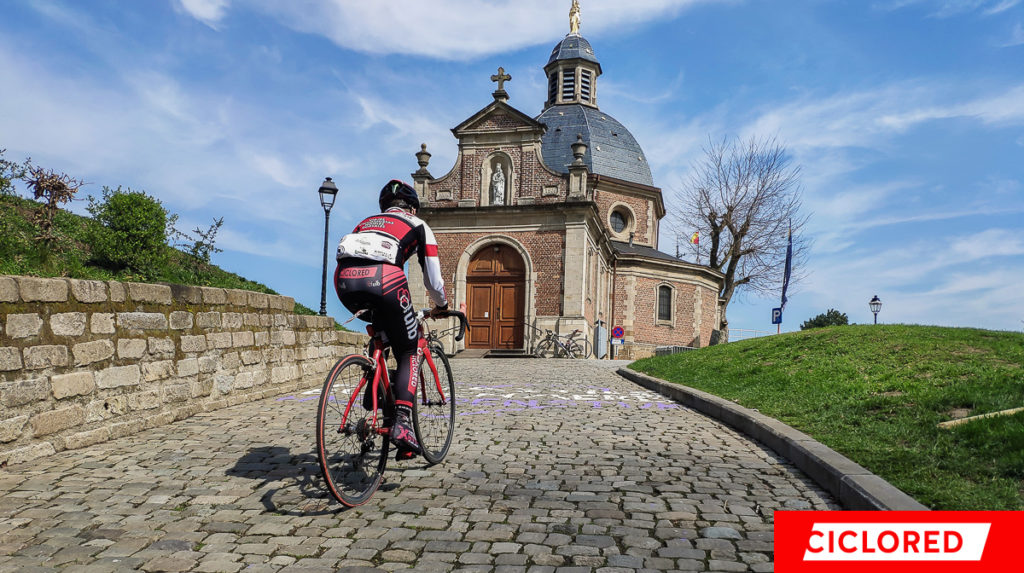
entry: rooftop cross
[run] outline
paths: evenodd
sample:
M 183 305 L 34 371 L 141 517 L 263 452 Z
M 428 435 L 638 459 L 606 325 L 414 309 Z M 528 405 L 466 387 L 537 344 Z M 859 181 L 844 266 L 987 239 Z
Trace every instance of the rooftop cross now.
M 503 83 L 512 79 L 510 75 L 506 74 L 503 67 L 498 67 L 498 74 L 490 76 L 491 81 L 497 82 L 498 86 L 497 91 L 504 91 L 503 87 Z

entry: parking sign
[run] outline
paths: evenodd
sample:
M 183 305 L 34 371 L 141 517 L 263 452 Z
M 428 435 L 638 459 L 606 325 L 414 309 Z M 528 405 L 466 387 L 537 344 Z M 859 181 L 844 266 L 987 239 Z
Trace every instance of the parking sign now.
M 782 320 L 782 308 L 772 308 L 772 324 L 777 325 L 781 324 Z

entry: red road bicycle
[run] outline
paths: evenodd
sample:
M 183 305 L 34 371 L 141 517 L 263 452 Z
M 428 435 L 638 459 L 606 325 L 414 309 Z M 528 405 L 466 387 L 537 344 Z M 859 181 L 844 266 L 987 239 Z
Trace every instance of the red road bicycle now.
M 369 340 L 363 354 L 353 354 L 341 358 L 328 373 L 319 400 L 316 431 L 319 464 L 330 494 L 348 508 L 367 502 L 383 482 L 390 445 L 389 437 L 395 414 L 394 398 L 391 392 L 391 377 L 395 374 L 387 368 L 388 347 L 381 335 L 368 325 Z M 428 309 L 415 313 L 421 336 L 419 343 L 423 358 L 419 371 L 417 398 L 414 402 L 412 419 L 415 433 L 425 460 L 431 465 L 438 463 L 446 456 L 452 441 L 455 422 L 455 385 L 449 361 L 433 332 L 426 333 L 425 322 L 430 316 Z M 461 323 L 456 341 L 462 340 L 467 324 L 465 314 L 455 311 L 446 311 L 433 318 L 457 317 Z

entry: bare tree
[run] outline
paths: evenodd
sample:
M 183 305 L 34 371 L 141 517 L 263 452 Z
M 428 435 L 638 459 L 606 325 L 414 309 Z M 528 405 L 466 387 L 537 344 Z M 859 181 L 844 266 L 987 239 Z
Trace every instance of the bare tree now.
M 688 236 L 695 231 L 699 233 L 698 258 L 726 276 L 720 295 L 722 305 L 718 337 L 719 342 L 728 342 L 728 323 L 725 310 L 737 291 L 748 291 L 765 295 L 780 294 L 788 243 L 788 233 L 792 230 L 793 259 L 790 285 L 798 282 L 809 245 L 802 232 L 808 217 L 801 213 L 800 167 L 794 165 L 786 151 L 774 138 L 752 137 L 748 140 L 710 142 L 704 149 L 704 157 L 693 166 L 691 176 L 677 196 L 681 208 L 673 217 L 679 236 Z
M 60 209 L 60 205 L 71 201 L 84 182 L 73 178 L 69 175 L 33 165 L 30 160 L 26 160 L 25 165 L 26 174 L 22 177 L 32 190 L 35 199 L 44 201 L 37 212 L 36 221 L 40 228 L 40 234 L 37 238 L 49 247 L 56 243 L 56 238 L 53 232 L 54 218 Z

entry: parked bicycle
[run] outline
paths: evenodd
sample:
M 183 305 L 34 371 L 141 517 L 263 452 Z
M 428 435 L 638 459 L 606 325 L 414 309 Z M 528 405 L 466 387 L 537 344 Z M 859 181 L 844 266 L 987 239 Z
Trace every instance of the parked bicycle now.
M 559 335 L 548 329 L 544 329 L 545 335 L 537 344 L 534 351 L 535 356 L 539 358 L 588 358 L 592 352 L 592 348 L 585 336 L 576 337 L 582 334 L 579 329 L 574 330 L 568 335 Z M 537 328 L 530 326 L 539 332 Z
M 457 336 L 463 325 L 459 324 L 459 325 L 445 329 L 439 331 L 435 329 L 430 330 L 430 338 L 449 356 L 453 356 L 457 351 L 453 349 L 450 353 L 444 344 L 444 341 L 449 339 L 453 335 Z M 456 342 L 460 340 L 460 338 L 456 338 Z
M 345 506 L 358 506 L 368 501 L 383 482 L 390 445 L 389 436 L 395 417 L 395 406 L 391 388 L 393 373 L 388 371 L 387 363 L 388 346 L 371 326 L 366 326 L 370 338 L 362 354 L 351 354 L 340 359 L 328 373 L 319 400 L 316 428 L 317 450 L 320 467 L 331 495 Z M 419 344 L 424 356 L 419 372 L 418 397 L 414 401 L 412 418 L 415 434 L 427 463 L 433 465 L 443 460 L 451 446 L 455 423 L 455 384 L 448 358 L 434 332 L 426 333 L 425 320 L 430 317 L 428 309 L 415 314 L 421 334 Z M 463 338 L 467 325 L 465 314 L 455 311 L 447 311 L 434 318 L 457 317 L 461 323 L 456 342 Z

